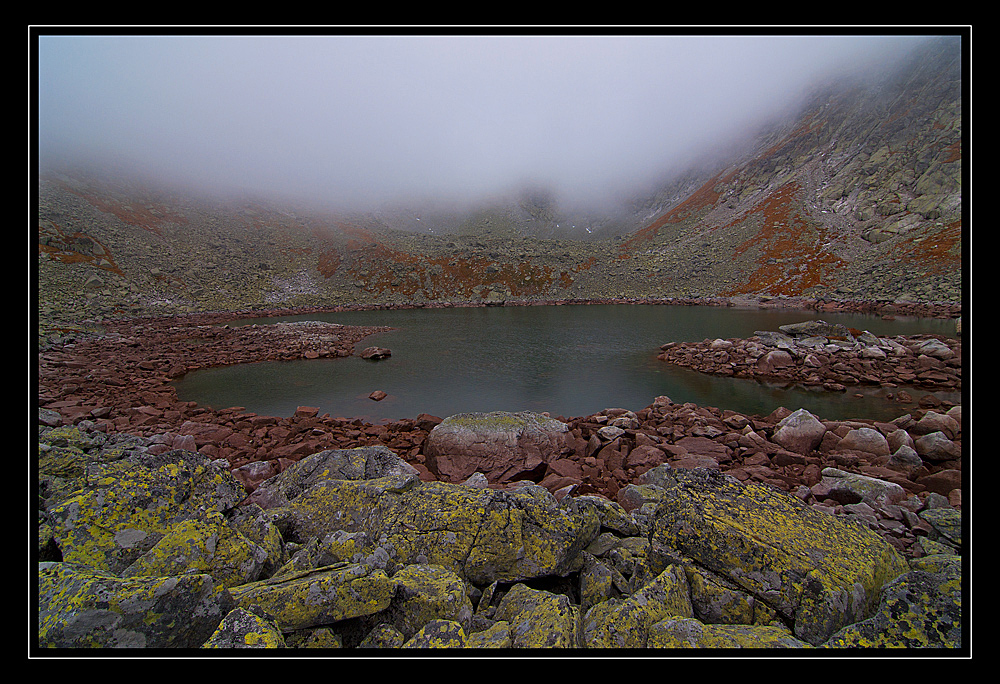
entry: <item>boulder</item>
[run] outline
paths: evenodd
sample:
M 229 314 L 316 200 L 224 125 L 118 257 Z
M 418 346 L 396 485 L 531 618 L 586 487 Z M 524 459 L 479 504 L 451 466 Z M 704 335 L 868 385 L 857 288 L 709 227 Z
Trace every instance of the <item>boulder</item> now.
M 760 374 L 765 376 L 774 375 L 779 375 L 782 370 L 795 364 L 794 359 L 787 351 L 781 349 L 768 351 L 757 360 L 757 369 Z
M 374 346 L 372 347 L 368 347 L 362 350 L 360 354 L 361 358 L 368 360 L 380 360 L 391 356 L 391 350 L 384 348 Z
M 838 629 L 866 618 L 877 603 L 882 586 L 907 570 L 905 561 L 888 542 L 875 533 L 804 505 L 801 501 L 765 485 L 741 483 L 714 470 L 674 470 L 674 482 L 663 502 L 656 509 L 650 534 L 653 552 L 665 563 L 694 564 L 718 574 L 768 605 L 784 623 L 790 625 L 795 637 L 814 645 L 824 642 Z
M 422 482 L 413 475 L 359 480 L 323 479 L 291 500 L 285 507 L 270 509 L 286 539 L 299 540 L 322 539 L 325 544 L 350 540 L 349 551 L 359 557 L 381 558 L 380 565 L 423 563 L 444 566 L 469 581 L 481 584 L 496 581 L 513 581 L 572 571 L 581 562 L 580 551 L 596 536 L 600 523 L 596 512 L 587 506 L 572 513 L 559 505 L 553 496 L 539 486 L 527 486 L 509 492 L 440 482 Z
M 879 505 L 898 503 L 906 498 L 906 491 L 898 484 L 873 477 L 844 471 L 836 468 L 828 467 L 821 470 L 822 480 L 813 486 L 812 490 L 817 499 L 830 498 L 842 504 L 865 503 Z
M 158 455 L 139 454 L 108 463 L 92 463 L 87 467 L 86 486 L 47 510 L 54 536 L 61 550 L 63 560 L 85 564 L 95 569 L 116 573 L 123 572 L 150 550 L 179 524 L 204 518 L 211 513 L 224 513 L 232 509 L 246 497 L 246 491 L 226 468 L 225 462 L 213 461 L 196 452 L 173 451 Z
M 944 556 L 945 562 L 934 565 L 925 562 L 926 569 L 915 569 L 890 581 L 883 590 L 877 610 L 871 617 L 840 629 L 822 645 L 831 648 L 897 648 L 928 649 L 941 648 L 958 649 L 962 647 L 962 584 L 961 559 L 957 556 Z
M 546 471 L 546 464 L 571 450 L 568 427 L 565 423 L 534 412 L 493 412 L 458 414 L 445 419 L 430 431 L 423 446 L 427 468 L 440 480 L 446 482 L 462 482 L 475 472 L 483 472 L 491 483 L 504 483 L 529 479 L 538 482 Z
M 495 622 L 505 622 L 511 638 L 511 646 L 515 648 L 575 648 L 577 643 L 578 606 L 571 603 L 567 595 L 531 588 L 522 583 L 517 583 L 502 598 L 492 618 Z
M 442 566 L 419 564 L 412 564 L 403 567 L 393 575 L 392 581 L 395 586 L 390 604 L 374 618 L 381 625 L 387 625 L 397 630 L 406 641 L 411 638 L 426 624 L 434 620 L 449 620 L 460 624 L 466 633 L 470 631 L 473 609 L 466 585 L 460 577 L 452 571 Z
M 211 636 L 202 646 L 202 648 L 236 649 L 245 648 L 285 648 L 286 644 L 282 633 L 276 621 L 257 606 L 252 606 L 248 609 L 239 607 L 229 612 Z
M 797 638 L 785 627 L 778 625 L 740 625 L 704 623 L 694 618 L 672 617 L 659 622 L 650 628 L 647 643 L 647 648 L 672 648 L 695 649 L 701 648 L 720 649 L 738 649 L 742 648 L 763 649 L 810 648 L 811 645 Z
M 954 442 L 942 431 L 936 431 L 917 437 L 914 441 L 914 447 L 917 453 L 924 459 L 931 462 L 939 462 L 961 458 L 961 450 L 959 445 Z
M 177 576 L 120 578 L 108 572 L 72 562 L 44 562 L 38 564 L 38 632 L 37 643 L 40 648 L 198 648 L 210 638 L 223 619 L 235 606 L 231 594 L 206 574 L 189 573 Z
M 317 452 L 299 460 L 296 464 L 258 486 L 248 498 L 248 502 L 256 504 L 265 509 L 287 506 L 289 502 L 314 485 L 325 480 L 351 480 L 374 479 L 385 477 L 396 477 L 404 479 L 408 476 L 416 474 L 416 470 L 383 444 L 353 449 L 334 449 Z
M 827 431 L 826 426 L 817 418 L 805 409 L 799 409 L 780 420 L 777 424 L 771 440 L 790 451 L 801 454 L 807 454 L 818 447 Z
M 424 625 L 414 637 L 403 644 L 402 648 L 410 649 L 417 648 L 467 648 L 467 637 L 461 625 L 456 621 L 436 619 Z
M 783 325 L 779 326 L 779 330 L 786 335 L 793 336 L 811 337 L 820 336 L 828 338 L 832 337 L 845 339 L 849 337 L 850 333 L 847 327 L 842 324 L 831 324 L 821 320 L 811 320 L 797 323 Z
M 299 630 L 372 614 L 387 608 L 392 598 L 395 585 L 383 570 L 364 564 L 341 563 L 258 581 L 232 588 L 230 592 L 237 605 L 247 610 L 257 606 L 275 619 L 282 631 Z
M 609 600 L 599 603 L 588 611 L 584 618 L 584 642 L 587 648 L 645 648 L 650 630 L 655 624 L 669 617 L 691 617 L 692 611 L 687 576 L 680 565 L 669 565 L 652 581 L 623 601 Z
M 850 430 L 847 434 L 838 444 L 839 449 L 855 450 L 881 456 L 888 456 L 890 453 L 890 448 L 887 440 L 879 431 L 872 428 L 863 427 Z

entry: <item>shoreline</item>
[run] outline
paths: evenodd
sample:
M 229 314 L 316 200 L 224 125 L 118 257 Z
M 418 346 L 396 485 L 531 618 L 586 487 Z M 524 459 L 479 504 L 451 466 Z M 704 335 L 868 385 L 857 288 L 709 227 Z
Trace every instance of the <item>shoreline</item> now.
M 103 333 L 85 335 L 38 351 L 38 430 L 67 426 L 107 433 L 125 433 L 150 441 L 152 451 L 191 450 L 225 462 L 248 491 L 306 456 L 325 450 L 384 444 L 417 470 L 423 480 L 435 480 L 422 449 L 429 433 L 444 418 L 427 414 L 375 424 L 356 419 L 319 414 L 318 408 L 303 406 L 287 417 L 257 415 L 238 407 L 214 409 L 179 400 L 171 381 L 188 372 L 204 367 L 273 360 L 352 356 L 359 341 L 391 327 L 355 326 L 307 321 L 229 327 L 233 320 L 307 314 L 332 308 L 300 307 L 253 311 L 203 313 L 101 322 Z M 779 420 L 799 407 L 791 406 L 767 416 L 749 416 L 713 407 L 674 404 L 668 397 L 651 397 L 650 406 L 630 414 L 635 417 L 612 451 L 605 451 L 597 435 L 624 410 L 611 407 L 590 416 L 556 418 L 566 423 L 573 447 L 556 466 L 538 474 L 535 482 L 554 492 L 594 493 L 612 499 L 655 464 L 636 455 L 657 448 L 660 460 L 674 467 L 695 467 L 709 463 L 738 477 L 765 482 L 790 492 L 816 485 L 825 466 L 882 477 L 900 485 L 910 496 L 946 495 L 954 507 L 961 507 L 961 438 L 953 434 L 959 454 L 903 472 L 887 468 L 888 456 L 852 451 L 844 454 L 833 443 L 814 453 L 794 458 L 768 441 Z M 932 396 L 891 423 L 873 420 L 825 421 L 832 434 L 864 426 L 887 434 L 917 424 L 925 415 L 949 412 L 961 417 L 961 405 L 943 405 Z M 623 303 L 617 300 L 589 300 L 585 303 Z M 748 441 L 748 430 L 765 442 Z M 960 391 L 961 356 L 959 352 L 957 370 Z M 377 308 L 362 304 L 350 310 Z M 695 349 L 705 342 L 684 345 Z
M 370 303 L 319 305 L 292 305 L 184 313 L 113 317 L 98 320 L 86 319 L 81 322 L 99 325 L 105 322 L 141 321 L 175 319 L 200 319 L 211 320 L 276 317 L 317 313 L 417 309 L 539 306 L 634 305 L 695 306 L 725 307 L 765 310 L 771 309 L 794 310 L 823 313 L 853 313 L 884 316 L 905 316 L 921 318 L 961 319 L 963 304 L 959 302 L 894 302 L 792 297 L 782 295 L 758 297 L 716 297 L 682 298 L 677 297 L 613 298 L 510 299 L 500 301 L 460 300 L 401 303 Z M 67 322 L 64 329 L 74 329 Z

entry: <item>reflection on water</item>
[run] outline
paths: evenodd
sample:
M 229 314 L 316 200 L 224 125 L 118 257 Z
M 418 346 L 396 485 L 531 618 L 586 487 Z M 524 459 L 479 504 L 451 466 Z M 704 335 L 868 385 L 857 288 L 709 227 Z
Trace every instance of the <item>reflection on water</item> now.
M 858 417 L 891 420 L 907 409 L 884 398 L 892 389 L 870 388 L 833 393 L 702 374 L 657 361 L 659 346 L 666 342 L 752 336 L 756 330 L 776 330 L 780 325 L 817 318 L 873 332 L 880 336 L 934 332 L 952 335 L 954 322 L 929 319 L 882 320 L 876 316 L 648 305 L 588 305 L 584 306 L 493 307 L 348 312 L 245 321 L 261 324 L 284 320 L 321 320 L 351 325 L 388 325 L 397 329 L 363 339 L 358 348 L 376 345 L 391 348 L 392 357 L 368 362 L 357 357 L 262 363 L 198 370 L 176 382 L 179 398 L 218 408 L 240 406 L 260 415 L 291 415 L 298 406 L 316 406 L 324 413 L 376 422 L 430 413 L 441 417 L 468 411 L 535 410 L 568 417 L 588 415 L 612 406 L 640 410 L 662 394 L 678 403 L 689 402 L 763 416 L 780 406 L 807 409 L 827 419 Z M 374 389 L 389 393 L 380 403 L 367 397 Z M 914 399 L 926 392 L 913 390 Z

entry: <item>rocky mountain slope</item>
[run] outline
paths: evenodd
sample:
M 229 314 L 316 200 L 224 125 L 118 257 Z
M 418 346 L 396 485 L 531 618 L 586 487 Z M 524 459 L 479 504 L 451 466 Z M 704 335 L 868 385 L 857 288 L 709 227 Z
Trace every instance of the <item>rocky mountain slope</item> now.
M 960 302 L 962 297 L 962 47 L 959 38 L 934 39 L 891 74 L 865 83 L 825 83 L 795 116 L 748 142 L 741 152 L 724 161 L 708 161 L 667 182 L 612 216 L 575 215 L 541 190 L 460 212 L 438 209 L 335 215 L 259 201 L 211 200 L 130 179 L 65 169 L 40 171 L 38 182 L 37 305 L 43 326 L 68 326 L 108 317 L 312 305 L 621 297 L 798 296 L 846 300 Z

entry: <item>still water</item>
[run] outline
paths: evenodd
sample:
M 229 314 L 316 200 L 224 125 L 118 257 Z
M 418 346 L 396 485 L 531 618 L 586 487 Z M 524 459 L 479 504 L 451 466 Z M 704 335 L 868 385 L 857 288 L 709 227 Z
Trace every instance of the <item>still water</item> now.
M 954 334 L 954 321 L 903 317 L 889 322 L 876 316 L 713 307 L 616 304 L 363 311 L 245 320 L 233 325 L 314 319 L 348 325 L 392 326 L 395 330 L 366 338 L 358 345 L 389 347 L 392 357 L 370 362 L 357 357 L 260 363 L 205 369 L 189 373 L 175 383 L 180 399 L 219 409 L 237 406 L 261 415 L 290 416 L 298 406 L 314 406 L 334 417 L 360 418 L 372 423 L 429 413 L 441 417 L 471 411 L 548 411 L 554 416 L 572 417 L 588 415 L 613 407 L 640 410 L 661 394 L 678 403 L 690 402 L 764 416 L 778 407 L 803 408 L 828 419 L 863 418 L 894 419 L 908 410 L 885 399 L 886 389 L 876 388 L 835 393 L 706 375 L 656 360 L 661 343 L 750 336 L 757 330 L 777 330 L 780 325 L 818 318 L 869 331 L 880 336 L 926 333 Z M 389 395 L 378 403 L 368 397 L 376 389 Z M 913 390 L 914 399 L 927 392 Z

